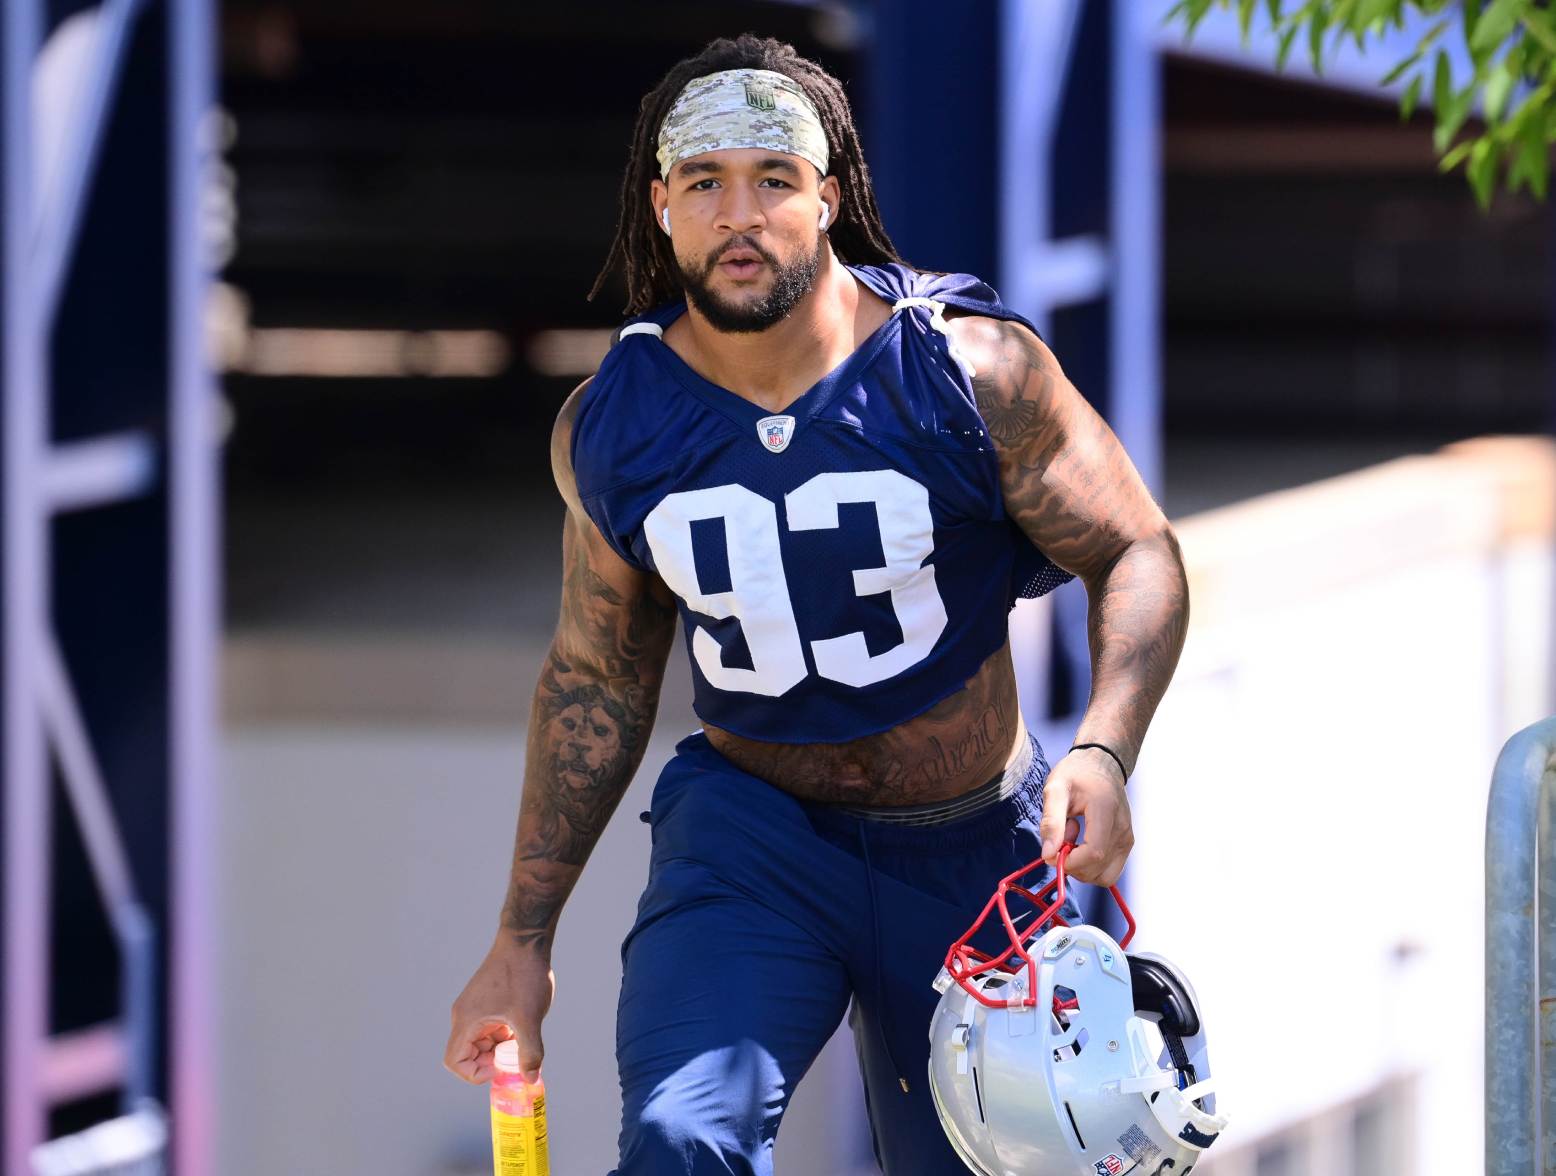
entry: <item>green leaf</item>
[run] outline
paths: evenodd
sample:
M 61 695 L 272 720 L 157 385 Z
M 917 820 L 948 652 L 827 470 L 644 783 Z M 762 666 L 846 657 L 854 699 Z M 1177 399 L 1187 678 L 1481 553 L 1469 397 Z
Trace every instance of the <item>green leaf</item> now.
M 1542 148 L 1538 153 L 1536 159 L 1532 162 L 1530 172 L 1531 186 L 1535 195 L 1543 201 L 1547 197 L 1549 182 L 1549 156 L 1547 151 Z
M 1484 86 L 1484 106 L 1485 116 L 1488 122 L 1496 122 L 1500 120 L 1505 109 L 1515 81 L 1514 75 L 1507 67 L 1506 63 L 1501 63 L 1493 69 Z
M 1177 0 L 1162 21 L 1163 27 L 1181 18 L 1183 25 L 1184 44 L 1190 43 L 1199 25 L 1212 6 L 1213 0 Z
M 1542 128 L 1537 119 L 1525 119 L 1519 131 L 1518 146 L 1514 154 L 1507 178 L 1509 186 L 1516 192 L 1525 182 L 1535 190 L 1541 185 L 1541 177 L 1547 165 L 1547 151 Z
M 1246 46 L 1249 38 L 1252 20 L 1258 0 L 1240 0 L 1239 7 L 1239 21 L 1242 43 Z
M 1401 121 L 1407 121 L 1411 118 L 1417 107 L 1423 78 L 1421 74 L 1417 74 L 1412 79 L 1400 99 Z
M 1282 15 L 1282 0 L 1266 0 L 1266 6 L 1270 21 L 1273 26 L 1278 24 Z
M 1308 41 L 1311 64 L 1315 74 L 1323 75 L 1323 38 L 1329 26 L 1331 15 L 1328 10 L 1320 8 L 1316 10 L 1310 20 L 1308 30 Z
M 1281 34 L 1277 50 L 1276 61 L 1277 70 L 1284 70 L 1290 55 L 1298 29 L 1297 25 L 1292 25 Z
M 1452 76 L 1447 54 L 1445 50 L 1439 50 L 1436 59 L 1433 96 L 1433 103 L 1441 119 L 1441 114 L 1451 106 L 1452 98 Z
M 1470 39 L 1471 54 L 1480 55 L 1492 53 L 1505 42 L 1517 26 L 1522 15 L 1529 6 L 1528 0 L 1494 0 L 1489 8 L 1485 10 L 1475 24 Z
M 1447 19 L 1443 19 L 1431 26 L 1422 36 L 1418 42 L 1416 48 L 1416 53 L 1424 53 L 1443 33 L 1448 27 L 1451 22 Z
M 1521 23 L 1530 36 L 1549 52 L 1556 55 L 1556 24 L 1552 23 L 1550 10 L 1531 10 L 1522 17 Z
M 1496 177 L 1498 157 L 1489 138 L 1483 137 L 1476 141 L 1471 152 L 1467 169 L 1467 174 L 1478 203 L 1484 211 L 1489 208 Z
M 1353 23 L 1355 27 L 1366 29 L 1383 20 L 1388 16 L 1394 4 L 1394 0 L 1361 0 Z
M 1384 76 L 1378 83 L 1382 86 L 1388 86 L 1399 80 L 1402 76 L 1418 63 L 1422 55 L 1420 51 L 1413 53 L 1399 63 Z
M 1523 75 L 1525 62 L 1533 43 L 1529 37 L 1520 37 L 1513 44 L 1504 59 L 1505 66 L 1514 79 L 1521 79 Z
M 1474 31 L 1479 20 L 1482 7 L 1481 0 L 1462 0 L 1460 6 L 1462 10 L 1462 28 L 1466 51 L 1470 51 Z
M 1463 126 L 1471 109 L 1476 89 L 1473 81 L 1464 89 L 1452 94 L 1446 107 L 1439 107 L 1437 111 L 1437 125 L 1434 135 L 1434 145 L 1438 151 L 1443 151 L 1453 140 Z
M 1442 156 L 1438 163 L 1439 172 L 1446 173 L 1452 170 L 1469 155 L 1475 145 L 1474 141 L 1468 140 L 1459 144 Z
M 1473 77 L 1466 86 L 1455 93 L 1452 106 L 1457 130 L 1473 111 L 1479 87 L 1478 81 Z
M 1337 29 L 1336 42 L 1343 40 L 1345 34 L 1348 30 L 1356 40 L 1359 48 L 1363 47 L 1361 28 L 1355 19 L 1360 0 L 1337 0 L 1331 11 L 1329 24 Z
M 1527 183 L 1532 183 L 1532 178 L 1525 169 L 1521 154 L 1510 164 L 1506 177 L 1506 183 L 1510 192 L 1515 194 L 1521 191 Z

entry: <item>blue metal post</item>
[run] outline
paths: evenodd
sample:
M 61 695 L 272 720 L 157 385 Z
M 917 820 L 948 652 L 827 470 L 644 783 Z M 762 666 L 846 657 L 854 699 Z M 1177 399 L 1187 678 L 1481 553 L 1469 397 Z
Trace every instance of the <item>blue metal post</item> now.
M 949 8 L 939 0 L 876 0 L 872 16 L 872 49 L 866 68 L 865 101 L 859 102 L 865 150 L 885 224 L 900 252 L 919 268 L 993 274 L 998 258 L 998 118 L 991 116 L 1000 98 L 997 64 L 998 6 L 983 2 Z
M 1551 820 L 1556 813 L 1556 720 L 1554 716 L 1517 733 L 1504 747 L 1495 766 L 1489 798 L 1486 833 L 1485 952 L 1486 1012 L 1485 1035 L 1485 1176 L 1549 1176 L 1556 1171 L 1556 1147 L 1542 1146 L 1547 1131 L 1556 1124 L 1556 869 L 1556 844 Z
M 170 1080 L 174 1176 L 198 1176 L 215 1170 L 217 1012 L 215 1007 L 216 845 L 218 790 L 216 751 L 220 610 L 218 574 L 220 445 L 216 419 L 218 397 L 205 346 L 204 322 L 212 268 L 199 232 L 202 194 L 216 150 L 216 43 L 213 0 L 170 0 L 168 60 L 171 64 L 168 231 L 170 288 L 169 509 L 169 724 L 173 867 Z
M 1128 0 L 1114 0 L 1109 63 L 1113 89 L 1110 113 L 1110 269 L 1113 274 L 1109 356 L 1110 372 L 1109 423 L 1123 443 L 1148 488 L 1160 496 L 1162 484 L 1161 300 L 1161 59 L 1154 43 L 1154 18 L 1149 6 Z
M 0 514 L 0 721 L 3 725 L 3 805 L 0 809 L 0 1172 L 28 1173 L 35 1157 L 88 1146 L 85 1134 L 40 1151 L 57 1105 L 56 1130 L 75 1131 L 91 1096 L 117 1088 L 148 1157 L 162 1153 L 160 1098 L 174 1091 L 177 1172 L 213 1171 L 212 853 L 217 630 L 215 391 L 204 353 L 204 310 L 210 275 L 201 235 L 214 103 L 214 43 L 210 0 L 111 0 L 72 12 L 41 55 L 45 7 L 36 0 L 10 0 L 0 8 Z M 113 983 L 89 920 L 72 917 L 94 901 L 102 905 L 120 962 L 117 1015 L 94 1025 Z M 50 743 L 78 841 L 50 829 Z M 34 154 L 32 128 L 52 114 L 52 156 Z M 161 1010 L 174 1010 L 171 1050 Z M 169 994 L 164 952 L 174 963 Z
M 0 981 L 0 1042 L 5 1050 L 0 1075 L 0 1170 L 10 1174 L 27 1172 L 31 1148 L 43 1138 L 47 1114 L 38 1084 L 47 1029 L 48 873 L 50 830 L 46 767 L 41 725 L 31 682 L 44 622 L 45 532 L 38 498 L 45 433 L 44 394 L 47 358 L 36 295 L 27 262 L 33 203 L 31 79 L 40 37 L 40 10 L 35 0 L 9 0 L 0 7 L 0 214 L 0 422 L 4 566 L 0 690 L 3 694 L 3 850 L 0 861 L 3 878 L 3 977 Z
M 1154 493 L 1161 490 L 1160 316 L 1160 65 L 1149 11 L 1131 0 L 1002 0 L 1001 261 L 998 283 L 1006 300 L 1033 320 L 1053 345 L 1070 378 L 1106 417 Z M 1069 734 L 1090 689 L 1085 600 L 1081 589 L 1073 586 L 1055 594 L 1054 648 L 1059 670 L 1055 695 L 1046 676 L 1026 674 L 1021 685 L 1028 722 L 1041 733 Z M 1019 643 L 1039 645 L 1039 633 L 1016 633 Z M 1044 623 L 1040 615 L 1029 613 L 1016 627 Z

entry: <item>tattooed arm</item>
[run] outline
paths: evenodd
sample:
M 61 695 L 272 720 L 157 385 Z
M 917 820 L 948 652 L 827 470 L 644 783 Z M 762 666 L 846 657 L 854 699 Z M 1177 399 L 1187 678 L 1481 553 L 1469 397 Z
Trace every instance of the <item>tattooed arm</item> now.
M 1105 743 L 1131 772 L 1151 719 L 1178 662 L 1188 623 L 1187 580 L 1174 533 L 1114 435 L 1065 377 L 1048 346 L 1022 325 L 976 316 L 952 319 L 958 344 L 977 372 L 973 385 L 980 412 L 995 443 L 1007 511 L 1051 560 L 1080 577 L 1088 593 L 1092 688 L 1075 743 Z M 1066 818 L 1087 815 L 1087 838 L 1070 859 L 1071 868 L 1081 879 L 1109 884 L 1119 875 L 1133 841 L 1122 772 L 1103 751 L 1085 750 L 1066 756 L 1050 778 L 1044 829 L 1044 857 L 1054 860 Z
M 458 1076 L 479 1084 L 490 1078 L 494 1044 L 516 1036 L 524 1069 L 538 1071 L 543 1053 L 539 1027 L 552 995 L 551 948 L 560 912 L 599 836 L 640 763 L 652 726 L 675 623 L 674 599 L 661 581 L 627 564 L 616 554 L 581 508 L 570 461 L 572 427 L 587 381 L 565 403 L 552 436 L 552 467 L 567 508 L 563 537 L 564 574 L 560 618 L 537 683 L 530 716 L 523 788 L 509 885 L 494 946 L 455 1003 L 444 1065 Z
M 509 890 L 502 912 L 502 929 L 516 941 L 549 950 L 560 908 L 642 758 L 657 708 L 660 685 L 674 632 L 674 600 L 661 581 L 625 563 L 608 544 L 583 509 L 574 482 L 570 457 L 572 425 L 587 382 L 564 405 L 552 437 L 552 467 L 567 508 L 563 539 L 564 577 L 560 619 L 534 695 L 529 726 L 524 787 Z

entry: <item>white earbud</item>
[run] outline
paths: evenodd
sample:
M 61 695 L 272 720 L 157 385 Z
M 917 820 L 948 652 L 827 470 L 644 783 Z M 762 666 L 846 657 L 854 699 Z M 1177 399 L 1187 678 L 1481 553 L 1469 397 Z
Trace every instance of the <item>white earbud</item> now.
M 823 202 L 819 218 L 818 227 L 823 231 L 827 228 L 830 218 L 830 209 L 828 205 Z
M 663 210 L 661 219 L 665 233 L 669 233 L 671 231 L 670 226 L 670 216 L 668 208 Z

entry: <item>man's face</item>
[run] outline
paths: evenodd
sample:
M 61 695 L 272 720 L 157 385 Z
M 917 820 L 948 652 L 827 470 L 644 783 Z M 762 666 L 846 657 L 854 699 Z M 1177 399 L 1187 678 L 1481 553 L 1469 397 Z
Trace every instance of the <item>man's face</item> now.
M 673 166 L 664 193 L 671 219 L 673 248 L 689 301 L 716 329 L 728 332 L 762 331 L 784 318 L 812 288 L 819 268 L 821 231 L 818 227 L 823 185 L 813 165 L 798 156 L 758 149 L 728 149 L 690 157 Z

